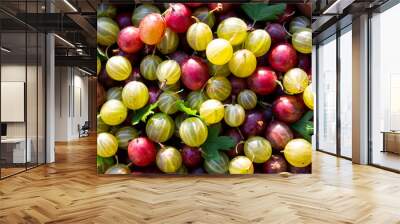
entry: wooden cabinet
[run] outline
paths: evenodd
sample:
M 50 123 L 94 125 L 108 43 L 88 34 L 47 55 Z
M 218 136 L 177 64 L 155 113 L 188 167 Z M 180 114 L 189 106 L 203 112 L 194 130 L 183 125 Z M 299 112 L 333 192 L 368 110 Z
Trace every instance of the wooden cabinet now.
M 383 134 L 383 152 L 390 152 L 398 154 L 400 154 L 400 132 L 382 132 Z

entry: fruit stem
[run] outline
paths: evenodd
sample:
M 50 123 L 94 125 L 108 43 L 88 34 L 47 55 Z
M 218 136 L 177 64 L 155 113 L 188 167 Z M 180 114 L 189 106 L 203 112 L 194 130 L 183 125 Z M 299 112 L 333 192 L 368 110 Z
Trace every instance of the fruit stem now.
M 285 90 L 282 84 L 279 80 L 274 81 L 280 86 L 283 91 Z
M 193 16 L 191 16 L 196 22 L 197 23 L 201 22 L 197 17 Z
M 223 10 L 223 6 L 222 3 L 217 3 L 217 7 L 216 7 L 212 10 L 208 13 L 210 14 L 216 11 Z
M 245 139 L 240 129 L 238 127 L 236 128 L 238 132 L 242 139 Z
M 156 47 L 154 47 L 152 54 L 152 56 L 154 56 L 156 51 Z
M 272 105 L 268 103 L 262 101 L 258 101 L 258 104 L 265 109 L 271 107 L 272 107 Z
M 134 164 L 131 162 L 126 165 L 129 167 L 133 165 Z
M 249 30 L 252 31 L 253 30 L 255 25 L 257 21 L 255 19 L 252 24 L 253 25 L 251 25 Z
M 118 157 L 119 156 L 115 155 L 116 163 L 117 166 L 119 163 Z
M 296 10 L 292 11 L 292 13 L 287 16 L 289 17 L 294 15 L 296 11 L 294 11 Z
M 292 37 L 292 34 L 289 32 L 287 30 L 285 24 L 286 26 L 286 21 L 283 25 L 284 30 L 287 34 L 288 36 Z
M 200 92 L 203 93 L 205 88 L 206 88 L 206 87 L 208 83 L 206 82 L 205 82 L 202 87 Z
M 111 51 L 113 52 L 112 53 L 115 55 L 119 53 L 121 51 L 119 49 L 115 49 Z
M 170 7 L 161 14 L 162 16 L 166 16 L 164 15 L 166 14 L 170 11 L 174 9 L 171 7 L 171 3 L 170 5 L 169 3 Z
M 184 89 L 181 89 L 181 90 L 174 92 L 177 94 L 178 94 L 184 91 Z
M 110 58 L 108 54 L 108 51 L 111 46 L 107 46 L 105 51 L 105 55 L 107 58 L 108 60 Z
M 232 95 L 232 104 L 234 105 L 236 101 L 236 95 Z
M 238 148 L 240 144 L 244 144 L 244 141 L 241 141 L 237 143 L 235 147 L 235 151 L 237 155 L 239 152 L 238 153 Z
M 163 90 L 163 89 L 166 85 L 167 80 L 164 80 L 160 85 L 160 90 Z M 161 95 L 161 91 L 160 92 Z
M 161 144 L 163 143 L 158 142 L 158 143 L 161 148 L 165 148 L 165 145 Z

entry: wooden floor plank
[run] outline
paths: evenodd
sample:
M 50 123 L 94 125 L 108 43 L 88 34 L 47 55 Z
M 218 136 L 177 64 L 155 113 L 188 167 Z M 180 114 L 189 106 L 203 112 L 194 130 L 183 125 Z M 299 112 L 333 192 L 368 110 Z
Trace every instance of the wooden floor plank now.
M 0 223 L 165 223 L 336 223 L 400 223 L 400 175 L 368 166 L 355 165 L 348 161 L 318 152 L 314 152 L 313 167 L 313 175 L 294 175 L 287 177 L 275 175 L 232 177 L 160 177 L 99 177 L 96 173 L 96 140 L 92 136 L 69 144 L 57 144 L 55 164 L 49 164 L 0 181 Z

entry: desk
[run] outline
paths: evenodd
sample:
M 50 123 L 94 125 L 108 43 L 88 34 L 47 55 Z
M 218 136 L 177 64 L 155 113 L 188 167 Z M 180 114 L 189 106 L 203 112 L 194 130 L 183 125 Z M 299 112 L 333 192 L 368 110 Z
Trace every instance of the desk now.
M 9 162 L 14 163 L 22 163 L 31 162 L 31 150 L 32 142 L 30 138 L 27 138 L 27 142 L 26 153 L 25 155 L 25 138 L 4 138 L 6 139 L 1 139 L 1 141 L 2 153 L 7 151 L 11 151 L 12 153 L 12 159 L 11 161 L 11 156 L 10 154 L 10 158 L 6 158 L 6 162 L 8 160 Z M 3 153 L 2 156 L 4 158 Z M 7 153 L 6 156 L 8 156 Z
M 390 152 L 398 154 L 400 154 L 400 131 L 385 131 L 380 133 L 383 133 L 383 151 L 381 152 Z

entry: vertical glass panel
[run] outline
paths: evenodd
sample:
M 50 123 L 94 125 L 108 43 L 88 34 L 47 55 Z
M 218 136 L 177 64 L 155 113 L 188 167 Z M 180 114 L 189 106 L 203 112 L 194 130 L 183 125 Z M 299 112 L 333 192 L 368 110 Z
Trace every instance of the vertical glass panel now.
M 1 145 L 2 177 L 8 176 L 25 170 L 26 162 L 31 162 L 31 152 L 29 146 L 27 148 L 26 135 L 25 102 L 26 80 L 27 69 L 26 62 L 26 35 L 25 31 L 17 32 L 2 32 L 1 37 L 1 47 L 8 50 L 1 50 L 1 114 L 2 134 Z
M 318 49 L 318 119 L 318 142 L 319 150 L 321 150 L 332 153 L 336 153 L 336 95 L 337 97 L 336 88 L 336 36 L 333 36 L 321 44 Z
M 31 29 L 27 28 L 27 72 L 26 89 L 27 93 L 26 98 L 27 128 L 27 151 L 31 150 L 30 157 L 30 162 L 27 163 L 27 167 L 29 168 L 37 166 L 38 162 L 38 64 L 39 60 L 38 55 L 38 34 L 36 30 Z M 27 2 L 27 7 L 26 12 L 30 14 L 37 13 L 38 11 L 38 4 L 37 0 L 32 2 Z M 33 20 L 37 20 L 39 17 L 35 16 L 29 19 Z M 37 23 L 37 21 L 33 21 L 31 22 Z
M 39 61 L 38 66 L 38 75 L 37 79 L 38 97 L 38 103 L 37 107 L 38 109 L 37 113 L 38 125 L 38 164 L 45 164 L 45 152 L 46 154 L 45 147 L 45 88 L 46 90 L 45 81 L 45 62 L 46 58 L 45 45 L 45 34 L 40 33 L 38 36 L 39 41 L 38 42 L 38 57 Z
M 399 98 L 400 92 L 400 69 L 398 57 L 398 52 L 400 52 L 400 46 L 398 43 L 398 34 L 400 31 L 398 24 L 400 20 L 400 4 L 399 4 L 382 13 L 374 15 L 371 20 L 372 32 L 371 63 L 372 67 L 371 82 L 371 116 L 372 126 L 371 124 L 372 144 L 372 163 L 400 171 L 400 102 Z
M 38 121 L 37 117 L 38 113 L 37 109 L 38 101 L 38 96 L 37 92 L 38 90 L 37 86 L 38 82 L 38 69 L 37 65 L 38 61 L 38 48 L 37 50 L 38 42 L 38 37 L 36 32 L 30 32 L 30 30 L 27 34 L 28 41 L 27 42 L 28 56 L 27 67 L 27 71 L 26 90 L 27 88 L 26 100 L 27 108 L 26 106 L 27 118 L 27 143 L 28 145 L 27 150 L 31 152 L 30 154 L 30 160 L 28 163 L 28 167 L 33 167 L 37 165 L 38 155 L 38 148 L 37 133 Z
M 351 26 L 350 26 L 343 30 L 340 39 L 340 100 L 340 104 L 341 138 L 341 145 L 340 149 L 341 151 L 341 155 L 350 158 L 352 157 L 352 33 Z

